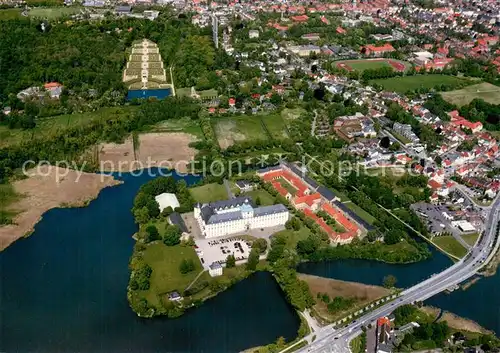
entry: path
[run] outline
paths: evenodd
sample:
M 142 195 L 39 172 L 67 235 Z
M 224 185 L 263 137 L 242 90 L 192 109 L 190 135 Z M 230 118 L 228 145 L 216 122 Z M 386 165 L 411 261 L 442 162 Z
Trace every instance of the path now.
M 185 291 L 191 288 L 191 287 L 198 279 L 205 271 L 204 268 L 196 277 L 185 289 Z
M 311 331 L 311 332 L 315 332 L 321 329 L 321 327 L 315 319 L 310 315 L 310 311 L 306 309 L 302 312 L 301 313 L 304 317 L 306 320 Z
M 169 69 L 170 73 L 171 83 L 172 92 L 172 96 L 176 97 L 176 93 L 174 83 L 172 70 L 172 66 L 171 65 Z
M 231 188 L 228 180 L 226 179 L 224 179 L 224 182 L 223 182 L 226 189 L 227 194 L 229 198 L 230 199 L 234 199 L 235 197 L 231 190 Z
M 311 136 L 315 136 L 316 123 L 317 119 L 317 114 L 316 110 L 314 110 L 314 114 L 313 121 L 311 125 Z

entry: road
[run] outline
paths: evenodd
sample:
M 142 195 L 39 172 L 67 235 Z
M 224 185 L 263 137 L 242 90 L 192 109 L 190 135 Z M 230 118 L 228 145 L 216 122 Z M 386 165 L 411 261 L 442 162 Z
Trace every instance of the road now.
M 486 265 L 500 246 L 500 242 L 496 238 L 497 226 L 499 222 L 500 204 L 500 194 L 494 201 L 488 211 L 488 216 L 485 223 L 485 233 L 476 244 L 464 258 L 445 270 L 414 286 L 403 291 L 398 298 L 370 312 L 341 328 L 336 330 L 331 324 L 315 332 L 316 340 L 307 346 L 297 351 L 302 353 L 313 352 L 345 353 L 350 352 L 349 345 L 350 341 L 362 332 L 362 327 L 374 323 L 380 317 L 389 315 L 398 307 L 407 304 L 423 301 L 453 286 L 461 283 L 476 274 L 479 269 Z M 310 337 L 305 337 L 310 343 Z

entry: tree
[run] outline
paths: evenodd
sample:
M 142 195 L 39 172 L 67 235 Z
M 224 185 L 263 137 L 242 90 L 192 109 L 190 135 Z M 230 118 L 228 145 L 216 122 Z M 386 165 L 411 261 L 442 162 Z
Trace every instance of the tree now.
M 144 207 L 137 209 L 134 212 L 134 216 L 136 223 L 140 224 L 144 224 L 148 222 L 150 219 L 148 209 L 145 205 Z
M 165 233 L 163 239 L 164 244 L 168 246 L 172 246 L 176 245 L 180 243 L 181 231 L 178 226 L 174 225 L 167 225 L 165 231 Z
M 256 268 L 259 262 L 259 251 L 255 248 L 251 250 L 247 261 L 246 268 L 246 269 L 250 271 L 254 271 Z
M 389 150 L 393 152 L 394 152 L 398 151 L 401 147 L 400 143 L 398 142 L 394 142 L 389 146 Z
M 394 287 L 397 282 L 397 280 L 395 276 L 391 275 L 388 275 L 384 277 L 383 282 L 383 286 L 386 288 L 394 288 Z
M 257 196 L 255 200 L 255 204 L 258 206 L 262 205 L 261 204 L 261 200 L 259 196 Z
M 267 248 L 267 242 L 265 239 L 261 238 L 257 239 L 253 242 L 252 247 L 253 248 L 257 249 L 261 255 L 262 254 L 265 253 L 265 252 Z
M 368 232 L 366 238 L 369 242 L 373 242 L 376 241 L 377 237 L 377 232 L 373 230 L 369 231 Z
M 155 225 L 149 225 L 146 229 L 147 236 L 146 237 L 146 242 L 150 242 L 161 239 L 157 228 Z
M 285 347 L 285 338 L 282 336 L 281 336 L 277 339 L 276 343 L 276 347 L 279 349 L 281 349 Z
M 235 267 L 236 263 L 236 259 L 235 259 L 234 255 L 231 254 L 227 256 L 226 261 L 226 268 L 231 268 Z
M 400 242 L 401 238 L 401 234 L 400 236 L 401 231 L 397 229 L 389 229 L 384 236 L 384 243 L 388 245 L 392 245 L 397 243 Z
M 195 265 L 192 259 L 183 259 L 180 264 L 179 266 L 179 270 L 182 274 L 186 274 L 193 271 L 195 269 Z

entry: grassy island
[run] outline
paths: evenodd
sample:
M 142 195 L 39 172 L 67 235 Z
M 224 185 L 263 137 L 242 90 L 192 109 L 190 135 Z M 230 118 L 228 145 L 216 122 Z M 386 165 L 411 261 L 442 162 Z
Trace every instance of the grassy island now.
M 296 266 L 303 261 L 323 261 L 353 258 L 368 259 L 393 263 L 406 263 L 420 261 L 430 256 L 427 248 L 408 237 L 397 235 L 397 241 L 382 241 L 380 233 L 371 231 L 361 239 L 355 239 L 351 244 L 332 246 L 329 237 L 317 225 L 278 194 L 271 185 L 263 182 L 253 172 L 243 176 L 256 185 L 248 194 L 259 205 L 283 204 L 290 210 L 291 218 L 284 230 L 272 234 L 268 240 L 247 235 L 238 235 L 250 248 L 248 263 L 236 263 L 228 257 L 222 275 L 211 278 L 205 262 L 201 262 L 200 258 L 206 258 L 198 246 L 201 239 L 192 212 L 195 204 L 225 199 L 229 197 L 222 181 L 208 177 L 204 184 L 188 187 L 184 181 L 177 181 L 172 177 L 163 177 L 152 180 L 141 187 L 135 199 L 132 211 L 140 228 L 134 237 L 137 241 L 130 263 L 131 274 L 128 289 L 128 299 L 131 307 L 139 316 L 148 317 L 159 315 L 174 317 L 181 316 L 186 309 L 198 305 L 258 270 L 270 271 L 282 288 L 288 301 L 300 312 L 313 307 L 317 301 L 311 292 L 308 282 L 296 274 Z M 155 197 L 165 193 L 175 194 L 180 204 L 174 209 L 167 207 L 161 211 Z M 174 211 L 186 222 L 184 232 L 170 220 Z M 326 214 L 318 213 L 325 220 L 340 230 L 341 226 Z M 228 185 L 232 193 L 238 194 L 233 179 Z

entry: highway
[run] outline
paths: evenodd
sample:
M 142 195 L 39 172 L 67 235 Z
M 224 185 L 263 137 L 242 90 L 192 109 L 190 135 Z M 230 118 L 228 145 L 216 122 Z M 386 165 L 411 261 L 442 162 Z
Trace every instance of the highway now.
M 498 250 L 500 243 L 496 238 L 497 226 L 499 222 L 500 204 L 500 195 L 498 195 L 489 207 L 484 229 L 484 234 L 466 256 L 452 266 L 422 282 L 415 285 L 403 291 L 400 296 L 393 300 L 336 330 L 332 325 L 325 326 L 305 337 L 310 344 L 297 351 L 303 353 L 309 352 L 324 353 L 345 353 L 350 352 L 349 345 L 350 341 L 362 332 L 362 327 L 374 323 L 380 317 L 390 315 L 398 306 L 423 301 L 453 286 L 463 282 L 476 274 L 478 270 L 487 264 Z M 315 335 L 315 340 L 311 342 Z

